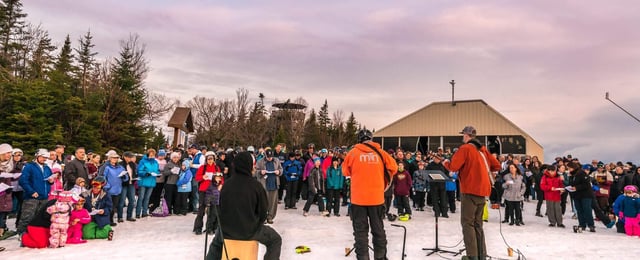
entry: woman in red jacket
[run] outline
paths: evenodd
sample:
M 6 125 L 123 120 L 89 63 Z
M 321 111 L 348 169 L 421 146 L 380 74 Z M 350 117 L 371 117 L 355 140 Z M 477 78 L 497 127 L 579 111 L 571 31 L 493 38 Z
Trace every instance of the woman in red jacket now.
M 199 198 L 201 198 L 199 201 L 198 213 L 196 218 L 194 224 L 193 232 L 197 235 L 201 235 L 203 226 L 203 219 L 205 211 L 207 206 L 205 202 L 205 193 L 211 184 L 211 182 L 216 173 L 223 173 L 220 169 L 215 163 L 215 152 L 210 151 L 205 154 L 206 163 L 199 167 L 196 173 L 195 179 L 198 183 Z
M 545 171 L 540 184 L 541 189 L 544 193 L 544 199 L 546 202 L 547 213 L 548 219 L 550 223 L 549 226 L 553 227 L 557 226 L 563 228 L 565 227 L 562 221 L 562 211 L 560 203 L 562 193 L 565 192 L 563 181 L 558 175 L 556 171 L 556 166 L 550 165 Z

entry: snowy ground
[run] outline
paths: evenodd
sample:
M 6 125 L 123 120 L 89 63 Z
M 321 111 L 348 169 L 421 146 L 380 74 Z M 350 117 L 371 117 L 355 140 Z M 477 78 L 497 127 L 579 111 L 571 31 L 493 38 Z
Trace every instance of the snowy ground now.
M 81 245 L 72 245 L 57 249 L 36 249 L 20 248 L 16 236 L 0 242 L 0 246 L 7 249 L 0 253 L 0 259 L 139 259 L 201 259 L 204 251 L 204 235 L 196 236 L 191 231 L 195 215 L 190 214 L 186 216 L 174 216 L 163 218 L 147 218 L 134 223 L 126 222 L 117 226 L 114 241 L 98 240 Z M 521 227 L 502 225 L 502 232 L 506 240 L 512 247 L 521 251 L 527 259 L 636 259 L 640 253 L 640 238 L 616 233 L 614 229 L 607 229 L 598 223 L 596 233 L 574 234 L 570 228 L 563 229 L 547 227 L 546 218 L 534 217 L 535 202 L 527 202 L 525 207 L 524 218 L 526 225 Z M 308 217 L 302 217 L 302 202 L 298 204 L 298 210 L 284 210 L 281 203 L 274 226 L 283 238 L 282 259 L 356 259 L 354 255 L 345 258 L 345 247 L 351 247 L 353 242 L 351 223 L 345 215 L 346 207 L 342 208 L 341 217 L 320 217 L 317 211 L 317 207 L 313 207 Z M 461 259 L 448 254 L 434 255 L 427 257 L 422 247 L 434 247 L 434 218 L 430 211 L 414 212 L 413 219 L 407 222 L 398 221 L 394 222 L 407 227 L 406 259 Z M 507 247 L 500 235 L 499 216 L 497 210 L 490 210 L 490 220 L 485 225 L 487 244 L 490 256 L 507 259 L 517 259 L 517 257 L 507 257 Z M 439 218 L 440 246 L 454 246 L 462 239 L 459 222 L 459 213 L 454 213 L 449 219 Z M 394 227 L 385 222 L 388 241 L 388 259 L 401 259 L 403 232 L 401 228 Z M 305 245 L 311 248 L 311 253 L 296 255 L 294 248 L 299 245 Z M 565 215 L 565 225 L 570 227 L 578 222 Z M 14 227 L 14 219 L 8 221 L 9 227 Z M 264 247 L 260 246 L 260 255 L 264 254 Z M 462 244 L 454 248 L 462 248 Z

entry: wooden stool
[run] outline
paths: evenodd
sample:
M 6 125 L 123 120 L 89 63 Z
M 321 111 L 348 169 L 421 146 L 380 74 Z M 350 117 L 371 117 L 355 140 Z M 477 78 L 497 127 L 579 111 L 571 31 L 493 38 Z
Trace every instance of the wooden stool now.
M 233 259 L 242 260 L 258 260 L 258 241 L 254 240 L 238 240 L 224 239 L 224 243 L 227 251 L 228 256 L 228 260 L 235 260 Z M 223 247 L 222 255 L 222 259 L 227 259 L 227 254 L 226 256 L 225 252 Z

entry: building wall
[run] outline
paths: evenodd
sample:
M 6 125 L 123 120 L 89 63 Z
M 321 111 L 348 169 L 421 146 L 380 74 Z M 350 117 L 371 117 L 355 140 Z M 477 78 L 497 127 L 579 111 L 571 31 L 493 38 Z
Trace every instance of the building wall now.
M 455 106 L 452 106 L 451 102 L 435 102 L 406 116 L 375 132 L 374 136 L 379 137 L 418 136 L 457 136 L 464 126 L 471 125 L 476 128 L 479 136 L 523 136 L 526 141 L 526 146 L 527 154 L 534 155 L 543 158 L 543 148 L 530 136 L 497 111 L 481 100 L 472 100 L 468 101 L 457 101 Z

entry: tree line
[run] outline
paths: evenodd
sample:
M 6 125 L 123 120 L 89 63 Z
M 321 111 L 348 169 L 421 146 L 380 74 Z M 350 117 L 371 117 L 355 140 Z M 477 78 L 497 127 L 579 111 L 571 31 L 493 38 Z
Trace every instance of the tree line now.
M 166 116 L 182 103 L 177 99 L 150 91 L 144 83 L 150 67 L 145 52 L 145 45 L 136 34 L 132 34 L 119 42 L 119 52 L 116 57 L 98 60 L 92 34 L 90 30 L 74 41 L 67 35 L 62 46 L 58 48 L 42 25 L 29 23 L 21 0 L 0 0 L 0 130 L 0 142 L 7 142 L 28 152 L 41 147 L 50 147 L 55 144 L 66 144 L 72 148 L 80 146 L 100 152 L 110 149 L 140 151 L 149 147 L 160 148 L 168 142 L 162 130 L 166 123 Z M 235 99 L 219 99 L 197 96 L 182 105 L 192 108 L 196 131 L 191 141 L 203 144 L 218 143 L 222 146 L 273 145 L 277 143 L 285 143 L 295 146 L 311 143 L 324 147 L 353 144 L 358 125 L 352 113 L 345 121 L 343 112 L 339 110 L 330 117 L 326 99 L 319 111 L 277 110 L 265 106 L 263 93 L 259 102 L 249 103 L 249 91 L 240 88 Z M 306 105 L 306 101 L 301 97 L 294 101 Z

